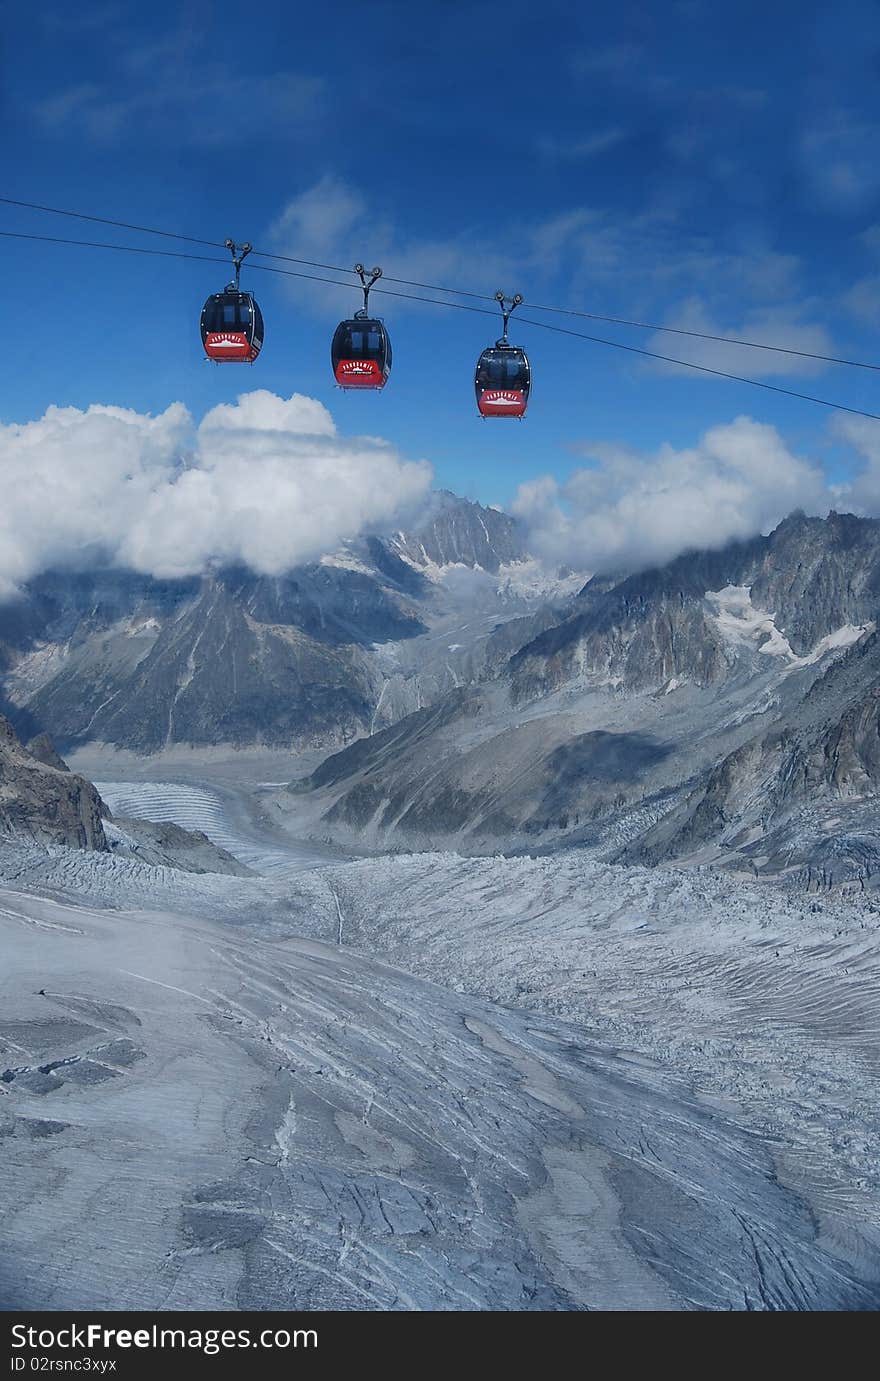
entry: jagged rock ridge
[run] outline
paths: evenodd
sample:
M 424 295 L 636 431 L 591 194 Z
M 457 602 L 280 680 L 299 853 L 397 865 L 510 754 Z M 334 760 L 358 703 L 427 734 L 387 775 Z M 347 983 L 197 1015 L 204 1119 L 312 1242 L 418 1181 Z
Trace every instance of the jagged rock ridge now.
M 726 676 L 730 663 L 727 644 L 705 599 L 706 592 L 747 587 L 754 607 L 769 612 L 795 655 L 807 654 L 819 641 L 845 626 L 858 626 L 874 619 L 880 606 L 880 522 L 833 513 L 825 520 L 794 513 L 769 535 L 708 552 L 687 553 L 667 565 L 628 577 L 608 589 L 605 581 L 586 585 L 571 616 L 524 646 L 511 661 L 514 697 L 518 702 L 546 694 L 580 677 L 591 676 L 635 690 L 661 689 L 672 680 L 687 679 L 705 687 Z
M 833 514 L 823 521 L 795 514 L 769 535 L 714 551 L 686 554 L 666 566 L 617 580 L 590 580 L 567 615 L 512 652 L 506 674 L 479 695 L 462 692 L 327 761 L 310 780 L 320 827 L 336 838 L 383 847 L 425 847 L 454 840 L 456 848 L 552 846 L 594 837 L 637 808 L 647 812 L 646 824 L 625 828 L 624 858 L 653 861 L 690 852 L 722 835 L 728 844 L 754 830 L 755 855 L 768 825 L 824 795 L 871 800 L 880 770 L 878 615 L 880 608 L 880 521 Z M 798 864 L 815 852 L 815 830 L 797 855 Z M 822 827 L 833 841 L 835 825 L 826 819 Z
M 387 542 L 391 549 L 415 566 L 462 564 L 496 573 L 502 564 L 521 560 L 528 555 L 523 531 L 515 518 L 505 512 L 470 502 L 464 503 L 456 495 L 444 490 L 435 494 L 428 514 L 413 533 L 398 533 Z

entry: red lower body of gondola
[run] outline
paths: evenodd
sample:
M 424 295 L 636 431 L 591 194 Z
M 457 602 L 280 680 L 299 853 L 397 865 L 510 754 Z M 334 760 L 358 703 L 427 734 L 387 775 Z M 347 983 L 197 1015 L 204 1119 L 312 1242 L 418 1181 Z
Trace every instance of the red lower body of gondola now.
M 480 414 L 485 417 L 507 416 L 521 417 L 526 413 L 527 399 L 522 390 L 511 390 L 486 389 L 480 395 L 477 401 Z
M 345 388 L 368 388 L 379 389 L 385 386 L 386 377 L 375 360 L 341 360 L 336 364 L 335 377 L 338 386 Z
M 204 338 L 204 348 L 207 357 L 216 362 L 252 362 L 256 359 L 261 347 L 261 342 L 250 343 L 245 334 L 230 332 L 211 332 Z

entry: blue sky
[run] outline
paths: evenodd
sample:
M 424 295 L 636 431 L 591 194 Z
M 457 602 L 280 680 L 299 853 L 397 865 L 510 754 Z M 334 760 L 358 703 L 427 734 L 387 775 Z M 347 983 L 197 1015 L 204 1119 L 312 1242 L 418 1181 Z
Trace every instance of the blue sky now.
M 880 169 L 876 94 L 880 57 L 880 13 L 874 4 L 704 3 L 485 4 L 325 6 L 129 3 L 4 7 L 2 137 L 6 195 L 202 236 L 248 238 L 258 247 L 341 264 L 381 262 L 389 274 L 494 293 L 497 286 L 539 302 L 759 338 L 876 361 L 880 295 Z M 438 483 L 487 502 L 509 503 L 520 484 L 542 473 L 563 480 L 598 443 L 646 452 L 692 446 L 704 431 L 744 414 L 778 428 L 793 451 L 823 463 L 833 479 L 845 478 L 855 460 L 831 414 L 805 403 L 684 371 L 662 371 L 633 356 L 525 326 L 514 334 L 532 356 L 535 389 L 526 423 L 480 422 L 471 386 L 474 359 L 497 332 L 489 319 L 378 298 L 395 345 L 394 372 L 383 396 L 340 395 L 332 386 L 327 354 L 333 327 L 358 296 L 245 269 L 267 317 L 266 350 L 253 370 L 204 365 L 196 334 L 201 301 L 227 279 L 223 266 L 8 241 L 3 244 L 7 329 L 0 416 L 4 423 L 37 418 L 49 404 L 108 403 L 156 413 L 180 399 L 196 418 L 247 388 L 308 394 L 329 407 L 343 432 L 382 435 L 412 459 L 429 459 Z M 880 412 L 877 375 L 732 348 L 696 347 L 680 338 L 550 317 L 554 321 Z M 2 207 L 0 228 L 163 247 L 143 237 Z

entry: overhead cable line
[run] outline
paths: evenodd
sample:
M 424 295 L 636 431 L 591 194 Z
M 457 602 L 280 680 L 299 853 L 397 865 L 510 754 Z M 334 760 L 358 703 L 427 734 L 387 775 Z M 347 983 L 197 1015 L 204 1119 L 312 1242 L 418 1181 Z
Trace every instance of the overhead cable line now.
M 880 415 L 854 408 L 809 394 L 684 360 L 612 340 L 555 326 L 529 318 L 520 316 L 518 321 L 570 336 L 591 341 L 636 354 L 729 380 L 746 384 L 814 403 L 826 407 L 880 421 Z
M 134 224 L 121 221 L 4 197 L 0 197 L 0 203 L 17 207 L 106 225 L 193 243 L 208 246 L 224 247 L 224 241 L 215 241 L 188 236 L 183 234 Z
M 530 304 L 530 309 L 659 332 L 780 353 L 808 359 L 880 372 L 880 364 L 860 361 L 782 346 L 693 330 L 629 320 L 612 316 L 606 316 L 575 309 Z
M 58 208 L 0 197 L 0 203 L 13 206 L 134 231 L 206 246 L 221 248 L 225 248 L 225 241 L 216 241 L 198 238 L 164 230 Z M 268 254 L 254 249 L 252 252 L 260 256 L 302 264 L 306 266 L 351 274 L 351 269 L 288 256 Z
M 589 312 L 579 309 L 542 304 L 530 303 L 530 310 L 570 316 L 638 329 L 761 350 L 832 364 L 880 372 L 880 364 L 731 336 Z M 72 218 L 206 246 L 222 248 L 226 242 L 203 239 L 161 229 L 0 196 L 1 204 Z M 493 295 L 399 278 L 386 274 L 384 280 L 390 283 L 491 302 Z M 258 257 L 351 275 L 353 270 L 343 266 L 254 249 L 252 253 Z
M 674 365 L 792 397 L 828 408 L 879 421 L 880 415 L 812 395 L 631 345 L 521 316 L 517 319 L 522 323 L 559 334 L 596 343 Z M 216 256 L 201 255 L 185 252 L 36 235 L 22 232 L 0 231 L 0 237 L 70 246 L 85 247 L 153 256 L 208 262 L 228 263 L 227 259 Z M 383 288 L 372 288 L 373 292 L 393 297 L 497 318 L 497 312 L 490 309 Z M 252 269 L 326 284 L 347 289 L 350 285 L 339 280 L 271 266 L 252 264 Z
M 2 230 L 0 237 L 70 246 L 86 247 L 146 255 L 224 264 L 228 266 L 229 262 L 228 257 L 201 255 L 180 251 L 152 249 L 145 247 L 113 244 L 108 242 L 93 242 L 60 237 L 45 236 Z M 312 280 L 346 288 L 351 285 L 338 280 L 320 277 L 313 275 L 272 268 L 268 266 L 251 264 L 249 268 Z M 212 244 L 208 241 L 199 243 Z M 446 304 L 452 306 L 459 304 Z

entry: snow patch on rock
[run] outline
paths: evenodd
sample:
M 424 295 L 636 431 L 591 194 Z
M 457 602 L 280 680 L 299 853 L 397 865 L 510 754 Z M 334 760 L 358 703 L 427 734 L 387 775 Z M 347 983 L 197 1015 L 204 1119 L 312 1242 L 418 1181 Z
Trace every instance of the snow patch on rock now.
M 820 639 L 806 656 L 797 656 L 784 633 L 776 624 L 774 613 L 754 607 L 750 587 L 729 585 L 717 591 L 707 591 L 705 597 L 712 619 L 728 646 L 735 649 L 747 648 L 765 655 L 781 658 L 793 668 L 815 664 L 829 652 L 845 650 L 875 628 L 873 622 L 857 625 L 847 624 Z

